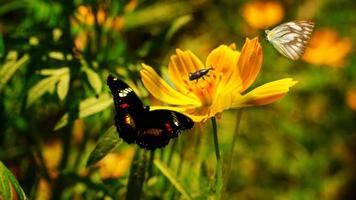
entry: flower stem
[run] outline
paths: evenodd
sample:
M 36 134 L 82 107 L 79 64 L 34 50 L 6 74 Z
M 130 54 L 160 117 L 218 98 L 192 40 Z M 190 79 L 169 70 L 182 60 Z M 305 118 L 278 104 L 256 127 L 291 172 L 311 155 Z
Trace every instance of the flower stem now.
M 219 163 L 220 160 L 220 154 L 219 145 L 217 131 L 217 127 L 216 118 L 214 117 L 212 117 L 211 120 L 213 128 L 213 135 L 215 150 L 216 158 Z
M 228 160 L 232 161 L 233 157 L 233 155 L 236 139 L 239 132 L 241 117 L 242 119 L 242 110 L 241 108 L 238 112 L 237 110 L 236 122 L 237 120 L 236 124 L 235 129 L 233 133 L 233 136 L 231 145 L 230 154 L 230 159 Z
M 236 118 L 236 125 L 232 136 L 232 140 L 229 154 L 227 157 L 226 162 L 224 166 L 224 185 L 222 195 L 223 193 L 222 199 L 226 199 L 224 197 L 225 192 L 227 188 L 227 185 L 229 181 L 231 170 L 232 165 L 232 161 L 234 157 L 234 149 L 237 137 L 239 133 L 240 124 L 242 116 L 242 109 L 241 109 L 237 111 Z
M 213 128 L 213 135 L 215 150 L 216 158 L 217 162 L 216 165 L 216 169 L 215 176 L 216 178 L 214 186 L 214 193 L 215 199 L 220 199 L 223 185 L 222 174 L 222 166 L 220 152 L 218 138 L 217 131 L 217 127 L 216 118 L 212 116 L 211 120 Z

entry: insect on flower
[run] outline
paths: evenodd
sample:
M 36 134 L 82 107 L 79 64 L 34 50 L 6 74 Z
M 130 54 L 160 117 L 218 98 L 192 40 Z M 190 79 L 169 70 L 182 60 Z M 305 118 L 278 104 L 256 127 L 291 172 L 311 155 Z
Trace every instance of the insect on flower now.
M 210 68 L 201 69 L 195 72 L 191 73 L 189 73 L 189 79 L 190 81 L 197 80 L 198 82 L 198 79 L 203 78 L 204 80 L 204 76 L 207 75 L 210 70 L 214 70 L 214 68 L 212 67 L 208 67 Z
M 271 30 L 265 30 L 266 36 L 268 41 L 271 42 L 274 47 L 283 55 L 290 59 L 295 60 L 299 59 L 303 54 L 308 43 L 315 24 L 313 21 L 303 20 L 296 20 L 298 21 L 293 21 L 282 24 L 276 27 Z

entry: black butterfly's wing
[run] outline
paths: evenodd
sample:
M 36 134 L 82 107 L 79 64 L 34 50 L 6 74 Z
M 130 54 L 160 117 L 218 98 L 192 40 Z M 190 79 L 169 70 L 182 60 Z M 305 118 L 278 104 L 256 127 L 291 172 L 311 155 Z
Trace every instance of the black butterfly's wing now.
M 141 101 L 131 88 L 124 82 L 118 79 L 113 76 L 109 75 L 107 81 L 108 86 L 109 86 L 113 96 L 116 111 L 115 122 L 119 135 L 125 142 L 130 143 L 136 142 L 141 147 L 150 150 L 163 147 L 169 143 L 170 139 L 178 136 L 181 131 L 191 129 L 194 124 L 190 118 L 180 113 L 167 110 L 161 110 L 149 111 L 149 107 L 145 107 Z
M 189 129 L 193 128 L 194 122 L 190 118 L 180 113 L 172 111 L 166 110 L 157 110 L 153 111 L 146 111 L 144 119 L 142 121 L 142 128 L 136 142 L 138 145 L 146 149 L 152 150 L 152 149 L 164 147 L 168 144 L 170 139 L 176 137 L 183 131 Z
M 131 88 L 124 82 L 111 75 L 109 75 L 107 79 L 107 83 L 110 89 L 113 96 L 116 113 L 115 118 L 115 124 L 120 137 L 127 143 L 131 143 L 135 142 L 139 134 L 139 130 L 141 129 L 141 119 L 143 113 L 148 112 L 141 101 Z

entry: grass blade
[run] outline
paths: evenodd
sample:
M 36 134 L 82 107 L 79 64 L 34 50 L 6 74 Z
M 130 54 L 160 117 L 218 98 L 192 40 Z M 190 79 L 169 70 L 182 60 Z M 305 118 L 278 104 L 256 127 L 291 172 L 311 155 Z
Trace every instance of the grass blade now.
M 0 175 L 0 199 L 5 199 L 3 200 L 12 199 L 11 187 L 9 182 L 8 179 L 1 174 Z
M 178 179 L 171 171 L 169 168 L 160 161 L 158 160 L 154 160 L 154 164 L 159 170 L 172 184 L 183 196 L 186 199 L 192 199 L 192 198 L 187 191 L 183 185 Z
M 15 177 L 11 172 L 11 171 L 7 169 L 5 165 L 0 161 L 0 181 L 1 179 L 0 195 L 1 195 L 5 196 L 4 200 L 7 197 L 13 197 L 12 192 L 10 188 L 12 186 L 13 186 L 19 200 L 26 200 L 27 198 L 23 190 L 19 184 Z M 1 190 L 4 189 L 4 191 Z M 11 182 L 11 186 L 10 185 Z
M 116 128 L 114 125 L 107 130 L 99 140 L 93 151 L 91 153 L 88 159 L 87 163 L 87 167 L 96 163 L 99 161 L 106 155 L 119 145 L 122 141 L 118 136 L 117 131 L 116 133 Z
M 126 200 L 140 200 L 141 194 L 142 194 L 143 186 L 145 178 L 147 159 L 147 153 L 145 150 L 141 156 L 142 150 L 138 149 L 140 150 L 137 150 L 133 161 L 131 166 L 129 180 L 127 186 L 126 196 Z

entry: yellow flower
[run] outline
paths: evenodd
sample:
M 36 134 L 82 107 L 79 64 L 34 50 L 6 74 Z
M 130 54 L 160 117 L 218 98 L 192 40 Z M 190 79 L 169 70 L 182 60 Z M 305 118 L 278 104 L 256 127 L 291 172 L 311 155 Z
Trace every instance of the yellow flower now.
M 97 164 L 99 167 L 99 171 L 100 177 L 104 179 L 111 178 L 117 178 L 122 176 L 128 171 L 134 155 L 134 149 L 130 148 L 125 150 L 121 153 L 117 153 L 113 152 L 108 154 Z
M 91 25 L 93 25 L 95 21 L 95 18 L 90 7 L 82 5 L 78 7 L 76 15 L 78 21 L 84 24 Z
M 151 110 L 160 109 L 164 109 L 173 110 L 184 113 L 190 117 L 196 122 L 204 121 L 220 113 L 224 110 L 232 108 L 238 109 L 244 107 L 269 104 L 283 97 L 296 82 L 289 78 L 279 80 L 268 83 L 254 89 L 246 94 L 242 94 L 255 80 L 260 70 L 262 62 L 262 49 L 257 38 L 251 40 L 247 39 L 241 51 L 241 53 L 235 50 L 235 45 L 226 46 L 222 45 L 215 49 L 208 55 L 205 66 L 192 52 L 177 49 L 176 54 L 171 57 L 168 68 L 170 77 L 176 89 L 174 89 L 167 83 L 149 66 L 143 64 L 143 68 L 140 73 L 145 87 L 155 98 L 172 106 L 152 106 Z M 209 67 L 214 67 L 203 79 L 189 81 L 188 74 Z
M 84 51 L 86 47 L 88 42 L 93 40 L 96 35 L 93 28 L 96 22 L 105 31 L 111 31 L 111 30 L 119 32 L 123 31 L 125 25 L 125 21 L 123 16 L 111 16 L 107 11 L 107 5 L 103 4 L 99 6 L 96 14 L 90 6 L 86 5 L 82 5 L 78 7 L 75 13 L 71 18 L 71 25 L 78 31 L 74 39 L 75 48 L 80 51 Z M 125 7 L 125 11 L 130 12 L 135 8 L 137 4 L 137 0 L 131 0 Z
M 243 7 L 242 14 L 242 15 L 249 25 L 254 28 L 259 29 L 264 29 L 270 26 L 275 25 L 280 22 L 283 18 L 284 14 L 284 11 L 282 6 L 279 2 L 269 1 L 254 1 L 246 3 Z
M 327 65 L 333 67 L 342 67 L 344 64 L 344 60 L 347 55 L 351 52 L 352 47 L 352 43 L 350 38 L 342 38 L 342 39 L 338 36 L 337 32 L 331 29 L 323 29 L 314 33 L 304 54 L 303 59 L 307 62 L 318 65 Z
M 346 97 L 346 103 L 351 110 L 356 111 L 356 89 L 351 89 L 347 92 Z
M 60 162 L 62 153 L 63 151 L 61 144 L 59 141 L 60 140 L 55 140 L 44 144 L 43 149 L 43 158 L 46 164 L 47 169 L 48 167 L 49 175 L 54 178 L 58 176 L 58 172 L 57 168 Z

